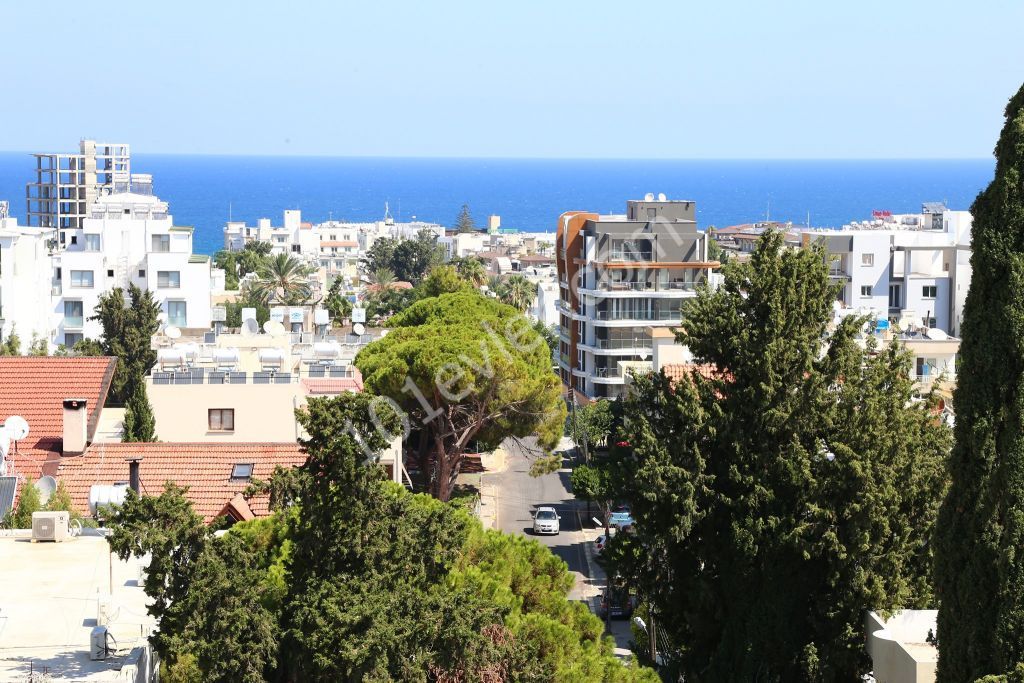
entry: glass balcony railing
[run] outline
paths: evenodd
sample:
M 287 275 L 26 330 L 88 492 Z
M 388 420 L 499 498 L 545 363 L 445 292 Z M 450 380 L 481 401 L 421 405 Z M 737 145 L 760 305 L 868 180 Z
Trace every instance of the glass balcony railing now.
M 635 338 L 633 339 L 596 339 L 592 346 L 599 349 L 615 349 L 638 348 L 651 349 L 653 346 L 651 338 Z
M 653 321 L 659 321 L 678 320 L 682 317 L 679 309 L 674 310 L 634 310 L 600 311 L 596 311 L 596 319 L 609 321 L 626 320 Z

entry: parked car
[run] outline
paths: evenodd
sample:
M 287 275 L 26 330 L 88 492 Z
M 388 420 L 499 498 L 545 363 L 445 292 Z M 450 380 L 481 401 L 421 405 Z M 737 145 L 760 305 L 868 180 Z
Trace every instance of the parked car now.
M 634 598 L 624 583 L 613 583 L 607 587 L 602 595 L 600 605 L 600 616 L 604 619 L 630 618 L 634 610 Z
M 595 550 L 597 554 L 600 554 L 604 549 L 607 544 L 609 538 L 614 537 L 616 532 L 615 528 L 610 528 L 610 537 L 606 537 L 604 533 L 600 535 L 594 540 L 595 546 Z
M 549 506 L 542 506 L 537 509 L 534 515 L 533 532 L 536 534 L 559 534 L 560 528 L 560 517 L 554 508 Z
M 613 507 L 610 517 L 609 524 L 616 527 L 621 528 L 635 524 L 635 521 L 632 516 L 630 507 L 624 504 L 620 504 Z

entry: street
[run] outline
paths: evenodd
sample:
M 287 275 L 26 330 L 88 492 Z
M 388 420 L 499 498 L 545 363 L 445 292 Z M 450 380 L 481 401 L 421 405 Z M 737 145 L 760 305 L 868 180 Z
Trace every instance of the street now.
M 508 439 L 501 445 L 505 452 L 504 465 L 499 471 L 489 472 L 484 475 L 484 484 L 494 489 L 497 500 L 497 527 L 504 532 L 522 534 L 535 539 L 547 546 L 567 564 L 576 581 L 569 599 L 586 601 L 594 609 L 606 582 L 605 573 L 593 558 L 593 540 L 603 532 L 586 519 L 586 503 L 577 502 L 570 491 L 569 470 L 564 467 L 556 472 L 539 477 L 531 477 L 529 473 L 532 462 L 541 452 L 532 450 L 536 441 L 531 438 L 522 440 Z M 559 535 L 534 536 L 532 532 L 532 510 L 541 505 L 553 506 L 561 517 Z M 608 633 L 615 639 L 617 655 L 629 656 L 632 637 L 629 620 L 613 620 Z M 566 450 L 572 447 L 570 442 L 564 438 L 560 447 Z

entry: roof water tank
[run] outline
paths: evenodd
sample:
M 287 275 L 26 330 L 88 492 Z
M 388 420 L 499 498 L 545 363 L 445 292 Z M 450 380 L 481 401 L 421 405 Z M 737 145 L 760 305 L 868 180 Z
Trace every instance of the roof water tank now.
M 212 354 L 212 359 L 214 364 L 219 367 L 230 366 L 235 366 L 239 361 L 239 352 L 237 348 L 232 347 L 228 348 L 219 348 L 214 350 Z
M 333 360 L 339 357 L 341 352 L 340 346 L 335 342 L 318 342 L 313 344 L 313 355 L 316 360 Z
M 162 368 L 180 367 L 185 365 L 185 353 L 180 349 L 165 349 L 158 349 L 158 362 Z
M 127 483 L 118 483 L 120 484 L 105 485 L 97 484 L 90 487 L 89 498 L 89 507 L 93 515 L 96 515 L 98 507 L 109 505 L 120 505 L 124 502 L 128 489 Z
M 271 366 L 278 367 L 283 366 L 285 353 L 282 349 L 274 348 L 263 348 L 259 350 L 259 356 L 260 364 L 265 367 Z

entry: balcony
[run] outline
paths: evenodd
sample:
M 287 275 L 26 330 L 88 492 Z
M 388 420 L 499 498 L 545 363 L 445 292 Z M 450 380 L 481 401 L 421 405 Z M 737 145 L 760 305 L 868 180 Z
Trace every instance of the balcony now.
M 609 252 L 608 260 L 616 262 L 649 262 L 654 260 L 653 255 L 653 250 L 614 250 Z
M 596 339 L 592 346 L 597 349 L 633 349 L 637 348 L 644 349 L 650 349 L 654 346 L 651 339 L 647 337 L 632 339 Z
M 654 310 L 596 311 L 595 320 L 604 321 L 677 321 L 681 320 L 681 313 L 679 309 L 673 310 Z

